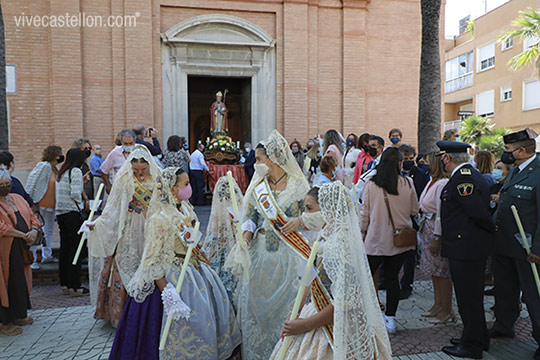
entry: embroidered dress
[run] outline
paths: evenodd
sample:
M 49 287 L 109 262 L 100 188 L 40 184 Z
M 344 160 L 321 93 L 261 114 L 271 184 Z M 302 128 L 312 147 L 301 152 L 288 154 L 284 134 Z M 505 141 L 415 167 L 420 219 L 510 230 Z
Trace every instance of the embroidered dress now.
M 303 334 L 291 337 L 290 345 L 286 353 L 285 360 L 373 360 L 392 359 L 389 339 L 379 307 L 359 229 L 358 218 L 348 190 L 340 182 L 330 184 L 324 184 L 319 187 L 319 204 L 326 223 L 321 235 L 325 241 L 322 246 L 322 260 L 317 259 L 320 269 L 319 278 L 332 295 L 333 312 L 333 348 L 321 327 L 317 328 Z M 304 319 L 316 314 L 315 302 L 313 301 L 303 307 L 299 317 Z M 277 343 L 270 360 L 277 359 L 282 345 L 281 340 Z
M 173 320 L 165 345 L 165 349 L 158 354 L 160 359 L 224 360 L 230 357 L 241 340 L 239 329 L 233 309 L 228 298 L 227 293 L 216 272 L 208 265 L 199 248 L 195 248 L 186 273 L 180 294 L 181 298 L 191 310 L 189 319 Z M 156 193 L 152 199 L 145 231 L 146 240 L 142 263 L 127 287 L 130 298 L 127 303 L 136 302 L 142 304 L 148 301 L 157 290 L 155 281 L 164 277 L 166 281 L 176 287 L 187 248 L 181 234 L 180 227 L 192 227 L 197 218 L 190 204 L 185 200 L 178 208 L 170 189 L 176 182 L 176 172 L 179 168 L 166 168 L 156 186 Z M 154 341 L 145 342 L 144 337 L 140 337 L 135 345 L 127 339 L 121 344 L 118 333 L 113 348 L 138 347 L 144 349 L 148 346 L 154 346 Z M 124 312 L 120 327 L 139 313 Z M 155 333 L 148 333 L 147 338 L 155 339 Z M 166 322 L 166 315 L 160 320 L 164 326 Z M 147 320 L 143 317 L 141 325 Z
M 144 232 L 147 210 L 155 183 L 154 178 L 159 175 L 159 171 L 148 150 L 143 146 L 138 145 L 133 150 L 128 159 L 118 173 L 117 177 L 103 213 L 97 220 L 93 231 L 89 235 L 89 263 L 90 286 L 92 303 L 96 305 L 95 318 L 106 320 L 110 320 L 114 327 L 118 327 L 127 296 L 125 287 L 139 266 L 144 247 Z M 134 177 L 130 162 L 134 159 L 144 159 L 149 165 L 149 175 L 142 183 Z
M 229 253 L 236 242 L 236 229 L 229 211 L 233 207 L 230 195 L 230 186 L 226 175 L 218 179 L 214 189 L 211 212 L 205 238 L 202 242 L 202 250 L 209 260 L 212 267 L 218 274 L 233 304 L 236 305 L 235 292 L 238 280 L 236 276 L 224 267 L 226 258 Z M 233 178 L 234 187 L 238 206 L 240 207 L 243 201 L 243 194 Z
M 249 282 L 242 277 L 238 290 L 238 311 L 242 333 L 242 357 L 246 360 L 268 360 L 279 337 L 282 325 L 293 305 L 299 281 L 297 271 L 299 256 L 274 233 L 271 224 L 260 212 L 261 207 L 256 205 L 255 188 L 264 179 L 256 173 L 246 193 L 244 201 L 244 208 L 246 212 L 243 230 L 249 230 L 254 234 L 249 246 L 249 253 L 251 264 L 249 271 Z M 273 131 L 269 138 L 262 142 L 269 158 L 287 173 L 285 190 L 272 192 L 278 207 L 289 217 L 299 216 L 304 209 L 304 199 L 309 186 L 286 141 L 277 131 Z

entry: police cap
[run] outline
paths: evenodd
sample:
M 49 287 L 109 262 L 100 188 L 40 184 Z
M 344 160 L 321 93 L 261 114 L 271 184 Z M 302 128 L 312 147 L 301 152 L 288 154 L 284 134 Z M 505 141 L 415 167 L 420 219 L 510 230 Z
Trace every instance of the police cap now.
M 446 153 L 467 153 L 469 148 L 472 146 L 466 143 L 454 141 L 441 140 L 437 142 L 437 146 L 439 147 L 440 151 L 438 155 L 442 155 Z
M 530 128 L 526 128 L 526 129 L 511 133 L 503 136 L 503 140 L 505 144 L 510 144 L 530 139 L 535 140 L 538 135 L 535 131 Z

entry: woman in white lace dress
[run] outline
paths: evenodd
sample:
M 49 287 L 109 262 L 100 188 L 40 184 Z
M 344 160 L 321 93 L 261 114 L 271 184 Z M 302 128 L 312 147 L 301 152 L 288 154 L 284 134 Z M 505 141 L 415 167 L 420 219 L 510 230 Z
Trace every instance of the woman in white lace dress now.
M 160 170 L 156 165 L 148 149 L 142 145 L 136 145 L 126 161 L 118 172 L 106 205 L 102 215 L 96 220 L 89 235 L 89 261 L 90 289 L 92 304 L 96 305 L 95 318 L 106 320 L 110 320 L 113 327 L 118 327 L 127 296 L 125 287 L 139 266 L 144 246 L 144 228 L 147 210 L 154 186 L 156 177 L 160 174 Z
M 211 264 L 213 269 L 217 272 L 220 277 L 222 282 L 226 289 L 230 299 L 236 306 L 235 292 L 238 280 L 235 274 L 225 268 L 225 261 L 228 254 L 236 242 L 236 229 L 229 211 L 233 208 L 230 192 L 230 187 L 227 176 L 223 176 L 218 179 L 214 189 L 212 203 L 211 212 L 205 238 L 202 242 L 202 251 L 207 257 Z M 233 182 L 238 206 L 242 206 L 243 198 L 242 192 L 233 178 Z
M 188 200 L 192 194 L 188 176 L 181 168 L 167 168 L 163 172 L 157 182 L 155 193 L 152 198 L 145 233 L 146 240 L 142 263 L 127 288 L 130 295 L 111 352 L 110 359 L 149 359 L 220 360 L 228 359 L 240 342 L 241 338 L 234 312 L 228 298 L 227 293 L 218 276 L 201 253 L 199 244 L 195 247 L 186 272 L 180 295 L 184 312 L 173 318 L 164 349 L 158 353 L 159 333 L 155 331 L 157 325 L 166 322 L 156 315 L 160 313 L 160 305 L 155 302 L 161 292 L 164 304 L 163 311 L 164 316 L 171 315 L 167 306 L 174 303 L 172 308 L 177 309 L 178 301 L 167 301 L 174 292 L 188 248 L 188 242 L 194 239 L 191 229 L 197 222 L 197 217 Z
M 293 360 L 369 360 L 392 359 L 390 343 L 376 296 L 355 210 L 348 191 L 339 181 L 312 188 L 306 197 L 306 211 L 312 219 L 319 217 L 319 221 L 310 221 L 322 228 L 322 255 L 317 258 L 316 264 L 319 269 L 319 278 L 331 296 L 331 303 L 318 312 L 312 298 L 304 305 L 297 320 L 285 321 L 280 336 L 291 336 L 291 341 L 284 359 Z M 283 344 L 281 339 L 277 344 L 270 359 L 277 359 Z
M 254 176 L 244 198 L 245 220 L 242 226 L 244 238 L 249 245 L 249 252 L 251 263 L 249 270 L 249 281 L 242 277 L 238 289 L 238 307 L 242 338 L 242 355 L 244 360 L 268 360 L 279 337 L 281 326 L 294 302 L 298 279 L 297 271 L 298 257 L 281 238 L 279 232 L 265 216 L 263 208 L 269 204 L 265 201 L 258 203 L 257 192 L 258 186 L 267 186 L 279 209 L 288 217 L 295 217 L 300 215 L 304 207 L 304 198 L 308 190 L 309 186 L 286 141 L 275 129 L 269 138 L 259 144 L 255 151 L 256 160 Z

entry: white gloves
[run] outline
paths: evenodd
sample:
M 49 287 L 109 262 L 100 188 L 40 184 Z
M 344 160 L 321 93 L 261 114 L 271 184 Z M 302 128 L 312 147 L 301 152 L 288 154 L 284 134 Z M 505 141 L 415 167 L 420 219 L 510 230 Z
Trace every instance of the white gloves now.
M 175 287 L 169 282 L 164 289 L 161 294 L 162 301 L 164 306 L 164 310 L 168 317 L 170 317 L 174 320 L 178 320 L 181 318 L 188 320 L 191 310 L 182 300 L 179 294 L 177 294 Z
M 84 233 L 88 233 L 91 231 L 89 227 L 95 225 L 95 221 L 90 221 L 86 220 L 86 222 L 85 220 L 78 231 L 78 234 Z

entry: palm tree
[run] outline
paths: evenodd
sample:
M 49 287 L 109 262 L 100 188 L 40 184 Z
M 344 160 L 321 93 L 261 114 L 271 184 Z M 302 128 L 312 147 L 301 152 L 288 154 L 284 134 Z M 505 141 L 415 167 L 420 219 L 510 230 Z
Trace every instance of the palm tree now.
M 428 153 L 437 150 L 436 143 L 441 137 L 441 67 L 439 37 L 439 23 L 441 4 L 441 0 L 421 0 L 422 28 L 421 62 L 420 67 L 419 96 L 418 125 L 418 149 L 419 153 Z
M 512 23 L 512 25 L 518 28 L 508 30 L 501 35 L 498 42 L 504 42 L 513 37 L 519 37 L 522 42 L 526 39 L 540 39 L 540 10 L 536 11 L 529 7 L 527 11 L 520 11 L 520 16 L 515 19 Z M 509 60 L 508 64 L 511 69 L 515 71 L 519 70 L 530 64 L 535 64 L 537 68 L 540 77 L 540 58 L 539 43 L 534 44 Z
M 503 136 L 509 134 L 511 131 L 505 128 L 500 128 L 496 129 L 492 129 L 492 134 L 482 136 L 479 145 L 479 149 L 488 151 L 492 153 L 497 159 L 501 156 L 504 150 Z
M 2 10 L 0 4 L 0 149 L 8 149 L 9 144 L 8 141 L 8 121 L 7 117 L 6 94 L 6 85 L 5 62 L 5 45 L 4 26 Z
M 490 119 L 485 117 L 475 116 L 470 116 L 463 121 L 461 125 L 460 134 L 461 139 L 465 142 L 471 144 L 476 148 L 480 143 L 483 136 L 493 134 L 493 126 Z

